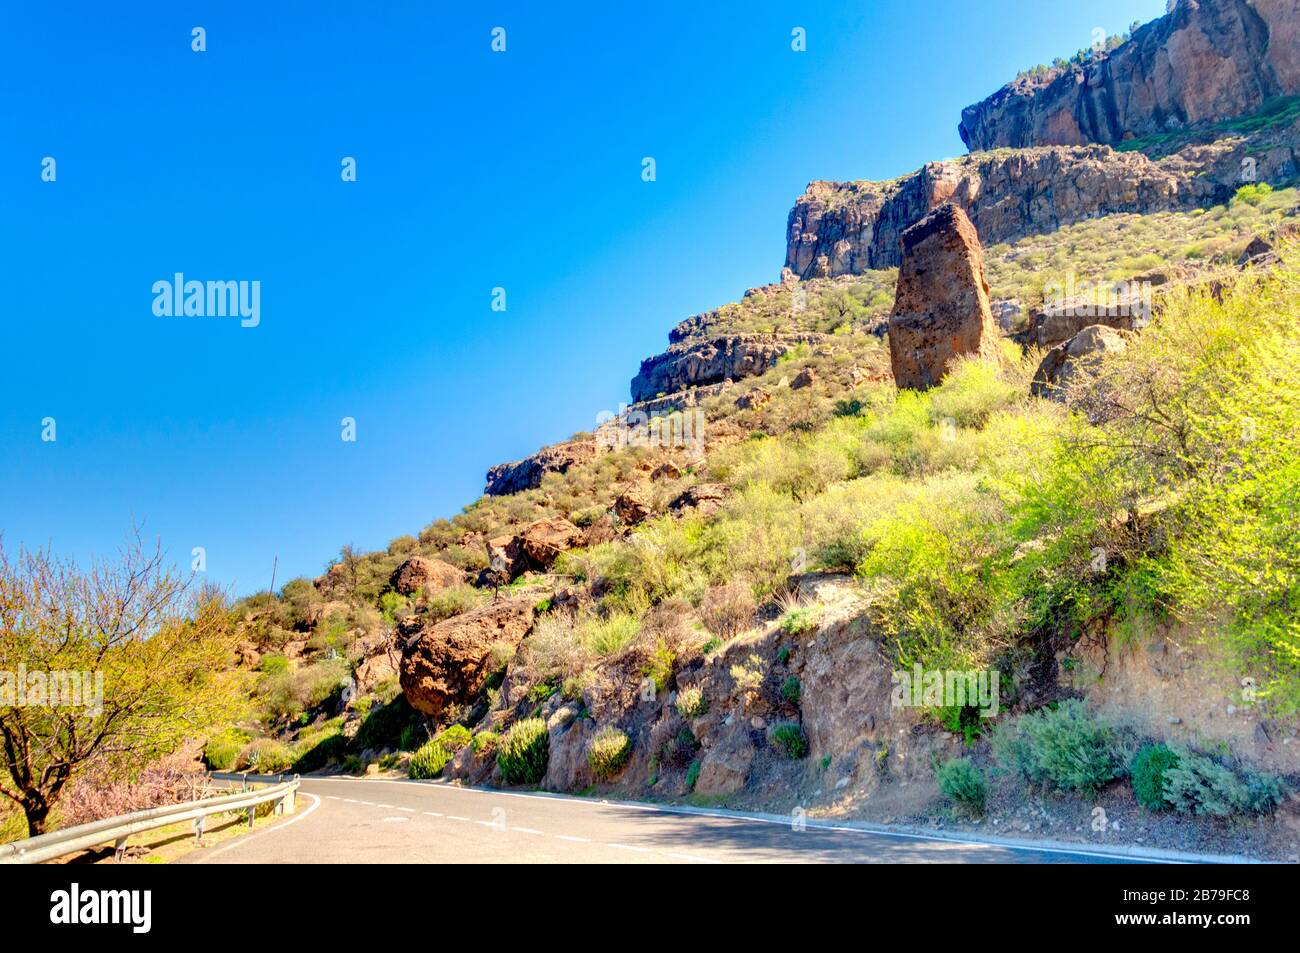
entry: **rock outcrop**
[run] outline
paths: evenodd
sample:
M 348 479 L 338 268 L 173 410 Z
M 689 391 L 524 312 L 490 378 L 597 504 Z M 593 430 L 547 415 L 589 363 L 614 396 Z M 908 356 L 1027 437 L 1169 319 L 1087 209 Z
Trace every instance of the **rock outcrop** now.
M 986 244 L 1011 241 L 1103 215 L 1189 209 L 1231 196 L 1235 170 L 1228 164 L 1220 172 L 1227 181 L 1196 173 L 1210 164 L 1210 155 L 1199 163 L 1169 160 L 1154 161 L 1139 153 L 1119 153 L 1107 146 L 1042 148 L 929 163 L 916 173 L 890 182 L 811 182 L 788 218 L 786 265 L 805 278 L 830 277 L 898 266 L 900 235 L 941 203 L 953 201 L 970 217 Z
M 771 368 L 784 353 L 801 343 L 815 344 L 823 341 L 824 335 L 812 333 L 786 335 L 776 334 L 748 334 L 727 336 L 700 343 L 674 343 L 666 351 L 643 361 L 639 372 L 631 383 L 632 399 L 637 402 L 650 400 L 661 394 L 671 394 L 685 389 L 758 375 Z
M 594 440 L 572 440 L 545 448 L 521 460 L 494 466 L 487 471 L 485 495 L 509 495 L 540 486 L 544 476 L 549 473 L 564 473 L 572 467 L 590 462 L 598 456 L 599 450 Z
M 563 517 L 551 517 L 529 523 L 513 535 L 506 535 L 489 539 L 487 545 L 490 564 L 489 573 L 504 574 L 508 582 L 529 570 L 543 572 L 550 568 L 561 553 L 581 543 L 584 538 L 584 531 Z
M 396 569 L 389 580 L 394 590 L 403 595 L 410 595 L 423 588 L 428 592 L 434 592 L 466 581 L 466 574 L 460 569 L 441 560 L 420 556 L 411 556 Z
M 1100 324 L 1086 327 L 1068 341 L 1053 348 L 1042 360 L 1031 385 L 1031 392 L 1034 396 L 1064 402 L 1067 397 L 1069 383 L 1080 367 L 1090 361 L 1097 360 L 1106 354 L 1119 352 L 1127 349 L 1130 333 Z
M 900 388 L 925 390 L 939 383 L 957 359 L 965 355 L 997 356 L 997 330 L 992 318 L 982 250 L 976 230 L 964 212 L 953 203 L 945 203 L 903 234 L 903 257 L 893 313 L 889 322 L 889 344 L 895 383 Z
M 1050 71 L 1046 76 L 1021 78 L 963 111 L 958 132 L 971 151 L 1050 145 L 1117 144 L 1126 140 L 1167 133 L 1250 113 L 1276 97 L 1300 93 L 1300 0 L 1183 0 L 1167 15 L 1139 28 L 1129 41 L 1087 63 Z
M 400 684 L 407 701 L 418 711 L 437 719 L 449 705 L 467 704 L 478 696 L 495 662 L 499 664 L 502 656 L 509 657 L 530 630 L 534 621 L 536 596 L 526 595 L 515 598 L 500 600 L 429 626 L 418 620 L 403 624 L 398 633 L 404 640 L 400 666 Z

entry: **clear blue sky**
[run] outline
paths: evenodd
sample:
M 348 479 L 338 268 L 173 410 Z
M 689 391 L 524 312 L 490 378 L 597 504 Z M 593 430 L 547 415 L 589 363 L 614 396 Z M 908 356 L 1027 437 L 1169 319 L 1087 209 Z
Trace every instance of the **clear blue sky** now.
M 280 580 L 318 573 L 343 543 L 375 549 L 475 499 L 487 467 L 592 426 L 600 410 L 617 410 L 641 358 L 663 349 L 671 325 L 779 277 L 788 209 L 809 179 L 889 178 L 963 151 L 956 129 L 960 111 L 1024 68 L 1088 45 L 1095 26 L 1114 33 L 1163 13 L 1164 0 L 855 2 L 527 3 L 142 2 L 123 5 L 87 1 L 5 5 L 0 12 L 0 270 L 6 307 L 0 410 L 0 525 L 7 546 L 47 543 L 81 559 L 116 548 L 135 519 L 184 566 L 194 545 L 206 548 L 210 577 L 242 594 L 267 586 L 277 554 Z M 261 326 L 242 329 L 236 319 L 155 317 L 151 286 L 178 271 L 190 278 L 261 281 Z M 358 182 L 340 181 L 342 157 L 357 158 Z M 491 29 L 506 27 L 507 53 L 490 52 Z M 641 181 L 641 157 L 656 158 L 658 181 Z M 807 53 L 790 51 L 793 27 L 807 29 Z M 340 440 L 341 418 L 356 418 L 357 442 Z M 191 51 L 192 27 L 207 29 L 207 52 Z M 508 311 L 490 310 L 493 287 L 506 288 Z M 56 158 L 56 182 L 41 182 L 42 157 Z M 41 441 L 44 417 L 56 418 L 57 441 Z

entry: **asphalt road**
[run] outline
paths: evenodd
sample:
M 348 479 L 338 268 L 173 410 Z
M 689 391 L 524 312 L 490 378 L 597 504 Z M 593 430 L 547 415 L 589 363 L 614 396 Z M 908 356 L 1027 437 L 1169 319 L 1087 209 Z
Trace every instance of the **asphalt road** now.
M 462 788 L 427 782 L 313 778 L 302 780 L 295 814 L 280 824 L 210 848 L 195 850 L 178 863 L 304 864 L 309 863 L 759 863 L 826 862 L 887 863 L 1095 863 L 1118 860 L 1090 853 L 1004 847 L 818 826 L 814 821 L 801 831 L 789 824 L 727 815 L 687 813 L 580 798 Z

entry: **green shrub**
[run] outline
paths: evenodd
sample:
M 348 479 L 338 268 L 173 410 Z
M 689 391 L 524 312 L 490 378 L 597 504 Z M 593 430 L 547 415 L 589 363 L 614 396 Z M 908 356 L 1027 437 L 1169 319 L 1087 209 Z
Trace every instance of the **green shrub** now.
M 599 780 L 607 780 L 618 774 L 628 762 L 632 749 L 631 741 L 625 733 L 614 727 L 608 726 L 598 731 L 589 743 L 587 749 L 587 759 L 594 776 Z
M 686 777 L 686 782 L 688 789 L 694 789 L 701 770 L 701 762 L 698 760 L 693 760 L 687 770 Z
M 701 689 L 693 686 L 682 689 L 678 694 L 676 704 L 677 710 L 684 719 L 692 719 L 704 715 L 708 710 L 708 704 Z
M 1119 775 L 1114 732 L 1090 715 L 1082 700 L 1072 699 L 1062 702 L 1056 709 L 1043 708 L 1004 725 L 994 733 L 992 745 L 995 757 L 1004 768 L 1061 792 L 1078 792 L 1087 797 L 1095 797 L 1102 787 Z
M 803 758 L 808 752 L 808 744 L 804 729 L 796 722 L 783 722 L 774 726 L 772 733 L 774 739 L 788 757 L 795 759 Z
M 440 775 L 445 766 L 470 740 L 469 729 L 461 725 L 453 725 L 440 733 L 421 747 L 412 755 L 408 769 L 408 776 L 414 779 L 430 779 Z
M 1236 192 L 1233 199 L 1234 202 L 1242 202 L 1254 206 L 1259 205 L 1274 189 L 1267 183 L 1255 183 L 1241 186 Z
M 498 744 L 497 761 L 505 781 L 510 784 L 537 784 L 545 775 L 549 754 L 549 737 L 544 719 L 530 718 L 515 723 L 501 738 Z
M 951 801 L 979 813 L 984 811 L 987 793 L 987 786 L 982 771 L 966 758 L 955 758 L 947 761 L 937 769 L 936 776 L 941 793 Z
M 1130 778 L 1135 797 L 1140 805 L 1150 811 L 1156 812 L 1167 810 L 1170 806 L 1165 797 L 1165 772 L 1179 764 L 1179 756 L 1165 744 L 1148 744 L 1138 750 L 1130 764 Z
M 816 613 L 811 607 L 794 608 L 784 614 L 780 622 L 780 628 L 789 635 L 801 635 L 809 632 L 816 628 Z
M 400 751 L 416 751 L 428 741 L 428 734 L 423 725 L 415 724 L 408 724 L 400 731 L 398 747 Z
M 799 705 L 801 694 L 801 684 L 799 679 L 794 676 L 790 676 L 783 683 L 780 690 L 782 698 L 791 705 Z
M 252 742 L 245 747 L 237 759 L 237 767 L 261 774 L 279 774 L 287 771 L 292 767 L 294 760 L 291 750 L 285 745 L 273 739 L 261 738 Z
M 232 769 L 235 765 L 239 756 L 251 738 L 248 732 L 234 728 L 227 728 L 217 733 L 208 740 L 203 749 L 203 761 L 207 768 L 214 771 L 224 771 Z
M 494 751 L 499 740 L 499 736 L 496 732 L 488 731 L 483 731 L 474 735 L 471 741 L 471 748 L 476 756 L 483 756 L 491 753 Z
M 1164 798 L 1173 809 L 1181 813 L 1218 817 L 1227 817 L 1239 814 L 1266 813 L 1283 801 L 1286 792 L 1278 779 L 1248 770 L 1239 776 L 1227 767 L 1207 757 L 1180 750 L 1177 764 L 1164 771 Z

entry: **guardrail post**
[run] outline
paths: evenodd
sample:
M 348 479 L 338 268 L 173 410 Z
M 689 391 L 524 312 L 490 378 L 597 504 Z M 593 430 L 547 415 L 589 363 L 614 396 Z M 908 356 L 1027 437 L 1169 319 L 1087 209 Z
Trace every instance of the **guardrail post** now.
M 248 807 L 248 825 L 249 829 L 253 829 L 256 813 L 256 806 Z
M 194 829 L 196 845 L 201 844 L 205 826 L 205 815 L 200 815 L 194 819 L 193 825 Z
M 296 802 L 295 798 L 296 790 L 291 788 L 286 794 L 281 802 L 282 806 L 282 813 L 289 815 L 294 814 L 296 807 Z
M 122 862 L 124 855 L 128 838 L 122 837 L 116 840 L 114 846 L 114 861 L 118 863 Z

